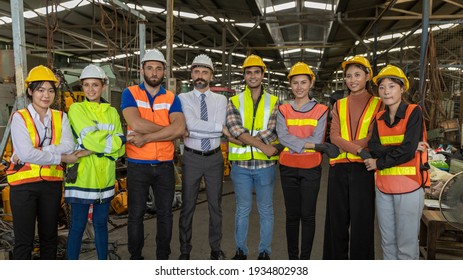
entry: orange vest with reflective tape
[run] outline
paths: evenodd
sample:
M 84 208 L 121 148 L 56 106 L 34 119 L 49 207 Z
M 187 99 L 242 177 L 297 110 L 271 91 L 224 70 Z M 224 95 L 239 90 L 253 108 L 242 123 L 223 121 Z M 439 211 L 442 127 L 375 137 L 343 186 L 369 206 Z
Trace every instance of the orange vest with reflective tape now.
M 29 163 L 25 163 L 18 171 L 14 170 L 15 165 L 11 163 L 6 172 L 8 182 L 11 186 L 42 181 L 63 181 L 63 167 L 60 165 L 41 165 Z M 52 136 L 50 145 L 59 145 L 62 133 L 62 111 L 51 110 L 51 134 Z M 25 122 L 25 124 L 30 136 L 32 144 L 35 148 L 39 148 L 40 142 L 40 138 L 34 123 L 34 121 L 28 109 L 25 108 L 17 111 L 21 115 Z
M 306 112 L 295 111 L 290 104 L 284 104 L 279 106 L 279 110 L 285 119 L 287 128 L 289 133 L 300 138 L 306 138 L 311 136 L 318 124 L 318 120 L 327 112 L 328 108 L 327 106 L 321 104 L 317 104 L 310 110 Z M 291 153 L 286 146 L 282 152 L 281 152 L 279 160 L 280 164 L 291 167 L 300 168 L 312 168 L 320 165 L 322 158 L 321 153 L 311 149 L 306 149 L 301 153 Z
M 422 170 L 421 166 L 428 161 L 428 157 L 427 152 L 423 152 L 417 151 L 413 159 L 405 163 L 381 170 L 376 170 L 376 185 L 381 192 L 389 194 L 402 194 L 412 192 L 423 186 L 430 181 L 430 175 L 428 170 Z M 406 110 L 405 118 L 400 120 L 394 127 L 388 127 L 383 119 L 379 118 L 387 111 L 385 110 L 378 113 L 376 117 L 377 124 L 380 141 L 382 146 L 395 146 L 400 145 L 403 141 L 408 121 L 412 112 L 419 105 L 413 104 L 409 104 Z M 426 129 L 423 122 L 423 131 L 422 140 L 427 141 Z
M 371 124 L 380 108 L 381 104 L 380 98 L 378 97 L 371 96 L 366 106 L 363 111 L 358 123 L 357 130 L 355 134 L 355 138 L 352 138 L 351 123 L 350 119 L 349 106 L 349 96 L 336 101 L 338 102 L 336 104 L 338 112 L 341 135 L 342 138 L 348 141 L 359 140 L 367 137 L 370 125 Z M 338 163 L 343 163 L 358 162 L 363 163 L 362 157 L 346 152 L 342 152 L 338 157 L 334 158 L 330 158 L 330 166 Z
M 169 112 L 170 108 L 174 101 L 175 95 L 167 89 L 165 94 L 160 94 L 155 97 L 152 107 L 151 106 L 146 92 L 137 85 L 128 87 L 137 104 L 137 108 L 140 114 L 140 117 L 161 126 L 166 126 L 170 125 Z M 150 142 L 139 148 L 128 142 L 126 144 L 126 153 L 129 158 L 138 160 L 155 161 L 153 160 L 162 161 L 168 161 L 173 160 L 174 154 L 174 145 L 172 141 L 164 141 L 160 142 Z M 131 130 L 129 125 L 127 128 L 128 134 Z

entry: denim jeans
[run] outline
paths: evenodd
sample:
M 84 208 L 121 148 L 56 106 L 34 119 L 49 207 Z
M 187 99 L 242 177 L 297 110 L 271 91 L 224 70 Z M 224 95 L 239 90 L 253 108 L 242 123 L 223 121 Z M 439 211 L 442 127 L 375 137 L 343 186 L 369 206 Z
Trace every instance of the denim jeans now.
M 248 254 L 247 240 L 249 221 L 249 215 L 252 209 L 253 193 L 255 189 L 257 207 L 260 219 L 260 240 L 258 248 L 259 252 L 267 252 L 270 256 L 274 222 L 273 201 L 273 196 L 276 173 L 276 169 L 275 165 L 266 168 L 254 169 L 249 169 L 240 167 L 234 164 L 231 170 L 231 178 L 233 183 L 236 199 L 235 230 L 235 235 L 236 249 L 241 249 L 244 254 Z
M 153 190 L 156 208 L 156 255 L 157 259 L 168 259 L 171 252 L 170 246 L 172 235 L 173 218 L 172 209 L 172 204 L 175 192 L 175 182 L 174 167 L 172 162 L 161 163 L 156 165 L 144 164 L 140 164 L 129 162 L 127 172 L 128 206 L 128 249 L 132 259 L 143 259 L 142 252 L 144 244 L 144 215 L 146 211 L 146 204 L 150 187 Z
M 75 260 L 79 259 L 83 235 L 88 219 L 88 215 L 90 204 L 71 203 L 71 223 L 67 243 L 67 259 L 71 260 Z M 110 202 L 101 204 L 97 203 L 93 205 L 92 221 L 95 234 L 95 245 L 99 261 L 100 260 L 107 260 L 108 242 L 108 228 L 107 223 L 108 219 Z

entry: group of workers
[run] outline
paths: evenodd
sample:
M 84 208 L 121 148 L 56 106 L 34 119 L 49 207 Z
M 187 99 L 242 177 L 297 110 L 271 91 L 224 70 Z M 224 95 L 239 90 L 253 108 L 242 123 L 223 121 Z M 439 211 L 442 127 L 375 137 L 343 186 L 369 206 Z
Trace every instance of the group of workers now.
M 166 70 L 166 59 L 159 50 L 152 49 L 142 57 L 140 72 L 144 82 L 124 89 L 122 93 L 121 111 L 127 124 L 127 134 L 123 133 L 118 112 L 101 97 L 108 80 L 102 69 L 92 64 L 84 68 L 80 77 L 86 100 L 72 105 L 68 114 L 50 109 L 55 96 L 58 81 L 50 70 L 43 66 L 33 67 L 26 80 L 26 93 L 33 103 L 13 114 L 11 133 L 14 151 L 8 172 L 15 237 L 13 259 L 31 259 L 37 219 L 41 259 L 55 259 L 57 251 L 57 227 L 63 180 L 65 201 L 71 205 L 71 223 L 66 250 L 68 259 L 78 259 L 89 208 L 93 204 L 93 221 L 98 259 L 107 259 L 109 202 L 114 195 L 115 161 L 126 153 L 127 159 L 128 223 L 128 250 L 132 259 L 143 260 L 144 234 L 144 217 L 149 191 L 152 187 L 156 209 L 156 258 L 165 260 L 170 258 L 173 222 L 172 203 L 175 193 L 174 154 L 174 139 L 184 138 L 182 169 L 182 205 L 179 222 L 180 260 L 189 260 L 192 247 L 192 225 L 201 179 L 205 182 L 209 215 L 209 242 L 212 261 L 227 258 L 221 248 L 222 220 L 223 155 L 220 147 L 221 137 L 225 137 L 229 144 L 228 156 L 232 164 L 230 176 L 236 197 L 235 220 L 235 260 L 246 260 L 249 252 L 247 239 L 254 192 L 260 221 L 259 260 L 269 260 L 272 253 L 271 247 L 274 224 L 273 196 L 278 164 L 285 204 L 288 259 L 310 259 L 314 238 L 317 197 L 320 187 L 323 153 L 329 157 L 330 164 L 323 255 L 323 259 L 374 259 L 374 222 L 376 205 L 384 259 L 419 259 L 418 235 L 425 185 L 429 178 L 426 168 L 426 131 L 420 106 L 404 102 L 403 97 L 409 86 L 408 79 L 400 68 L 388 64 L 375 77 L 368 59 L 356 56 L 342 63 L 349 95 L 335 102 L 331 111 L 309 94 L 315 82 L 315 75 L 307 63 L 299 62 L 293 65 L 288 76 L 294 99 L 282 104 L 262 86 L 266 65 L 258 55 L 248 55 L 242 66 L 245 83 L 245 90 L 229 99 L 211 91 L 209 86 L 214 77 L 214 65 L 207 55 L 202 54 L 195 57 L 190 67 L 194 90 L 177 95 L 161 86 Z M 379 98 L 373 94 L 371 82 L 378 86 Z M 324 141 L 330 119 L 330 143 Z M 67 164 L 65 173 L 61 163 Z

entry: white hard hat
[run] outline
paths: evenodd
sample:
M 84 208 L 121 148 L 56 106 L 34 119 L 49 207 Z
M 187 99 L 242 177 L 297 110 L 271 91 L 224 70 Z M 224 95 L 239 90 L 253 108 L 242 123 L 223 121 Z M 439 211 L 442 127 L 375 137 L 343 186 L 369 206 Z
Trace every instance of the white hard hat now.
M 141 60 L 141 64 L 143 65 L 145 61 L 158 61 L 164 64 L 166 64 L 166 60 L 164 56 L 160 51 L 156 49 L 152 49 L 147 51 Z
M 199 54 L 201 55 L 196 56 L 193 61 L 191 65 L 191 68 L 193 68 L 196 66 L 201 66 L 206 67 L 214 71 L 214 69 L 212 61 L 209 56 L 208 56 L 204 54 Z
M 90 64 L 83 69 L 81 74 L 80 76 L 80 80 L 86 79 L 89 78 L 94 78 L 103 80 L 105 84 L 108 82 L 108 78 L 103 69 L 100 67 L 96 65 L 92 64 Z

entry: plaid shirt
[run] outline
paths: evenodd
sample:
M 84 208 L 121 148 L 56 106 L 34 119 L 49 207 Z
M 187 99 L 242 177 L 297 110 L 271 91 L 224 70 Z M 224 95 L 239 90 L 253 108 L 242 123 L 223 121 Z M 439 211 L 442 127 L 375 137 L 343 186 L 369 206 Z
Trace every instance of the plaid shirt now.
M 238 110 L 230 100 L 227 106 L 227 113 L 226 124 L 228 129 L 230 133 L 234 138 L 238 138 L 241 134 L 246 133 L 250 133 L 248 129 L 244 128 L 241 116 Z M 277 102 L 274 107 L 268 123 L 267 129 L 260 131 L 257 135 L 264 143 L 269 144 L 273 141 L 277 139 L 276 127 L 276 123 L 279 103 Z M 252 160 L 238 161 L 234 161 L 234 163 L 243 168 L 252 169 L 257 169 L 269 167 L 275 164 L 277 161 L 269 160 L 258 160 L 250 159 Z M 260 97 L 258 101 L 255 105 L 256 106 L 260 100 Z

